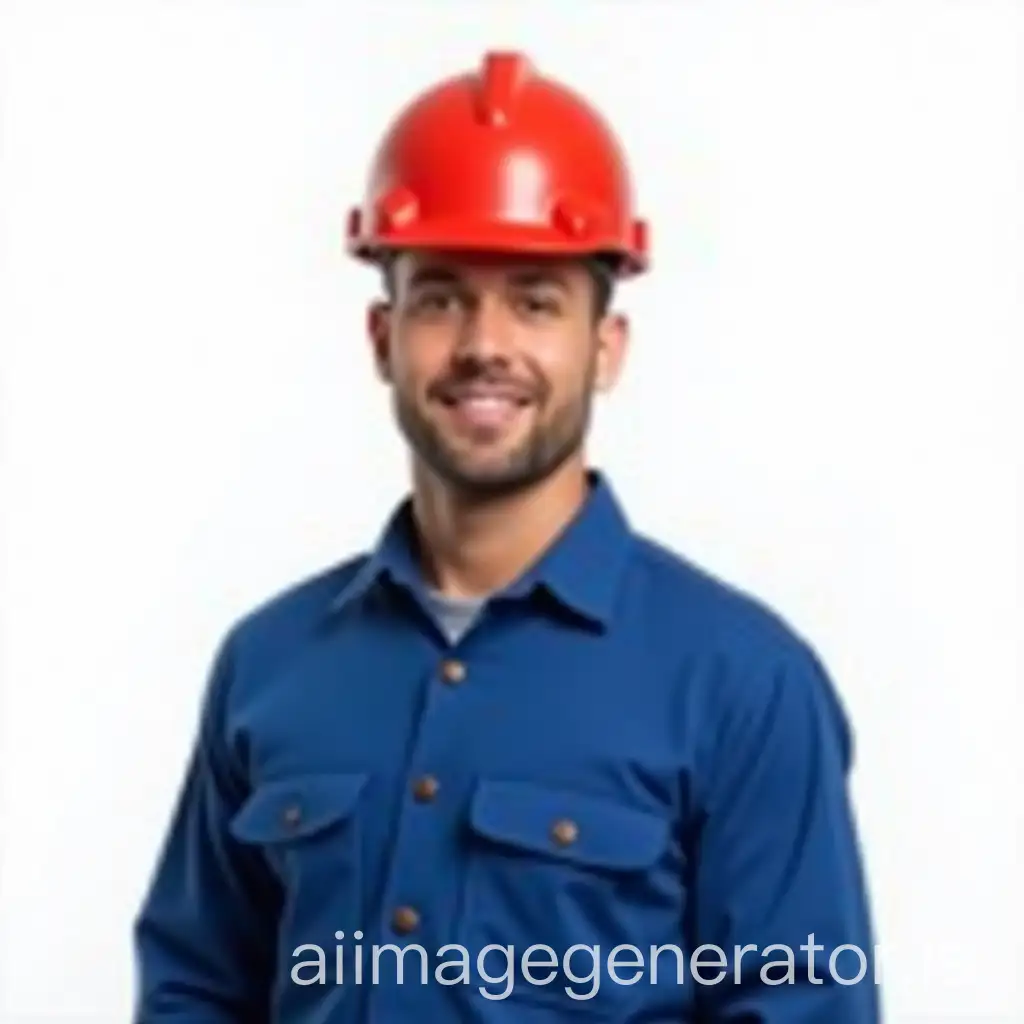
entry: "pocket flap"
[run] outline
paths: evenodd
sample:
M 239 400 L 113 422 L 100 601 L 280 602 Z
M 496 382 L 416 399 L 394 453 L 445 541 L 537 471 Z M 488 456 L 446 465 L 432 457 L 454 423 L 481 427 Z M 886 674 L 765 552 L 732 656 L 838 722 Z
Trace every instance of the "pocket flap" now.
M 294 776 L 261 784 L 251 794 L 230 823 L 232 834 L 243 842 L 256 843 L 282 842 L 310 836 L 349 817 L 367 780 L 366 773 L 323 773 Z
M 481 780 L 471 801 L 470 822 L 475 831 L 491 840 L 532 852 L 608 869 L 637 870 L 651 866 L 665 849 L 669 835 L 669 822 L 659 814 L 624 805 L 611 799 L 524 782 Z

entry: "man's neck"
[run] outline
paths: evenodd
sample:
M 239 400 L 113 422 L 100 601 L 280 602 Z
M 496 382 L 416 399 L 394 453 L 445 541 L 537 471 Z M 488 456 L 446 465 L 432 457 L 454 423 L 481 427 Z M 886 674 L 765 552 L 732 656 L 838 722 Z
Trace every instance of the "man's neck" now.
M 452 595 L 477 596 L 489 594 L 511 583 L 542 555 L 571 520 L 586 499 L 588 487 L 585 465 L 573 462 L 529 490 L 490 500 L 471 499 L 454 492 L 427 472 L 417 472 L 414 500 L 415 513 L 430 578 L 439 592 Z

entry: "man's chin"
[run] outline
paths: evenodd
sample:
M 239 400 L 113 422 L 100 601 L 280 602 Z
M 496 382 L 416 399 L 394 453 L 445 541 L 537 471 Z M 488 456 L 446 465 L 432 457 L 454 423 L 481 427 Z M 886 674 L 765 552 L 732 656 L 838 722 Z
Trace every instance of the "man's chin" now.
M 434 466 L 435 472 L 452 487 L 467 494 L 482 497 L 498 497 L 521 490 L 534 482 L 530 474 L 521 467 L 516 466 L 507 457 L 498 459 L 444 459 Z
M 448 482 L 461 490 L 478 493 L 502 493 L 515 489 L 524 483 L 523 473 L 512 471 L 507 465 L 499 466 L 482 466 L 478 464 L 473 466 L 459 465 L 449 465 L 444 475 Z

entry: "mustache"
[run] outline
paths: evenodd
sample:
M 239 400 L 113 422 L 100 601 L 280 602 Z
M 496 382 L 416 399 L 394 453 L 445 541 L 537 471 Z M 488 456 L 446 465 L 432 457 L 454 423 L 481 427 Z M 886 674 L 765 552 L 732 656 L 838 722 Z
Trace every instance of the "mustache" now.
M 546 381 L 538 374 L 528 378 L 511 372 L 508 367 L 498 363 L 485 363 L 470 360 L 459 363 L 442 376 L 433 381 L 427 391 L 427 397 L 443 401 L 457 399 L 469 389 L 483 386 L 499 391 L 519 400 L 540 401 L 546 397 L 549 389 Z

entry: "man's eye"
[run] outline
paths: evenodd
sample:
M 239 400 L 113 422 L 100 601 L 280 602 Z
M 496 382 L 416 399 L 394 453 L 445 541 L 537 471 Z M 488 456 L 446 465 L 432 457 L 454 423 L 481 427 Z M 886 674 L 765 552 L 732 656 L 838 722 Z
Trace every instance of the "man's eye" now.
M 519 301 L 520 308 L 529 315 L 556 315 L 559 311 L 558 301 L 549 296 L 536 294 L 526 294 L 521 297 Z
M 415 298 L 413 308 L 420 312 L 427 312 L 438 313 L 447 312 L 455 308 L 457 304 L 457 296 L 450 293 L 437 292 L 433 293 L 424 293 Z

